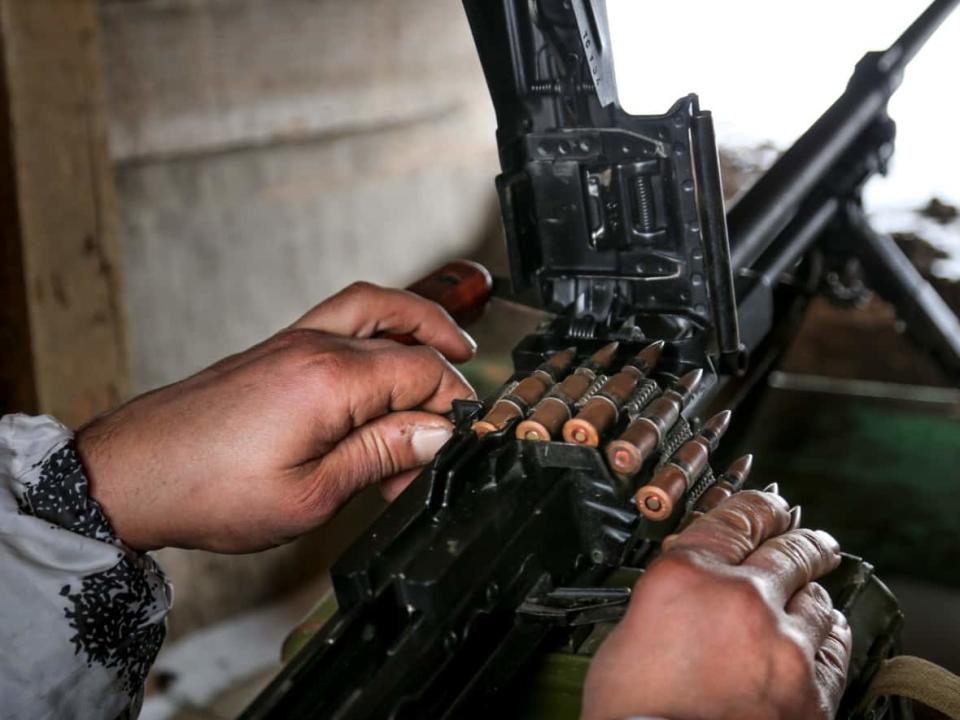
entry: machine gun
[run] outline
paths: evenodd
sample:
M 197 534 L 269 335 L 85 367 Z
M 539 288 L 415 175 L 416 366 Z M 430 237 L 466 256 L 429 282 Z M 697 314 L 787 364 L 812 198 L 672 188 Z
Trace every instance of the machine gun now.
M 463 0 L 497 114 L 502 175 L 497 179 L 515 295 L 553 313 L 553 317 L 514 349 L 515 376 L 489 401 L 456 403 L 455 433 L 433 462 L 332 568 L 338 611 L 249 708 L 244 718 L 466 718 L 500 711 L 516 717 L 525 684 L 547 650 L 586 656 L 623 612 L 633 580 L 658 552 L 659 541 L 698 510 L 743 486 L 744 462 L 717 476 L 706 462 L 730 418 L 715 411 L 738 404 L 765 375 L 825 268 L 859 257 L 876 289 L 892 300 L 915 335 L 952 369 L 960 369 L 960 323 L 889 239 L 867 228 L 859 198 L 865 180 L 886 168 L 895 129 L 885 110 L 905 66 L 958 0 L 935 0 L 888 50 L 864 56 L 844 93 L 727 214 L 724 209 L 712 119 L 691 94 L 660 116 L 632 116 L 618 106 L 604 0 Z M 859 701 L 878 663 L 896 651 L 902 614 L 867 564 L 850 557 L 824 582 L 853 627 L 854 654 L 840 717 L 909 718 L 908 706 L 882 698 L 862 709 Z M 420 287 L 458 286 L 465 277 L 449 270 Z

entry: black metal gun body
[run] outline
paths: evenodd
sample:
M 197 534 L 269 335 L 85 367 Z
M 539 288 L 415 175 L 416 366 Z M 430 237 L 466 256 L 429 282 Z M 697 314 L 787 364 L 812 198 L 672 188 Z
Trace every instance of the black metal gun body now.
M 295 693 L 277 685 L 262 714 L 254 711 L 250 717 L 397 718 L 462 718 L 488 706 L 498 689 L 504 687 L 551 629 L 548 625 L 518 619 L 517 608 L 537 589 L 548 590 L 560 585 L 594 585 L 618 562 L 637 525 L 636 514 L 626 510 L 629 490 L 609 474 L 595 450 L 554 443 L 523 443 L 492 434 L 480 439 L 468 429 L 474 408 L 466 408 L 462 431 L 442 450 L 433 468 L 386 510 L 364 542 L 353 547 L 336 565 L 334 585 L 341 610 L 284 672 Z
M 952 311 L 922 278 L 892 240 L 868 229 L 859 196 L 866 181 L 876 174 L 885 172 L 894 148 L 895 125 L 886 112 L 887 103 L 901 82 L 905 67 L 957 4 L 956 0 L 934 1 L 887 50 L 867 53 L 858 64 L 843 95 L 792 145 L 748 192 L 732 208 L 728 215 L 732 266 L 737 282 L 737 299 L 741 311 L 743 339 L 748 352 L 760 345 L 774 323 L 771 295 L 781 276 L 795 266 L 814 247 L 838 264 L 854 257 L 863 265 L 871 286 L 894 304 L 915 340 L 936 354 L 948 372 L 960 373 L 960 324 Z
M 696 96 L 683 97 L 663 116 L 633 117 L 618 106 L 604 4 L 545 2 L 470 2 L 465 4 L 497 114 L 502 175 L 497 180 L 515 291 L 535 288 L 543 307 L 558 312 L 562 319 L 552 332 L 574 338 L 615 337 L 652 337 L 670 339 L 688 363 L 700 365 L 705 354 L 736 354 L 739 344 L 718 167 L 710 114 L 700 110 Z
M 840 252 L 838 228 L 856 226 L 859 191 L 867 177 L 883 169 L 892 147 L 892 126 L 884 109 L 906 63 L 958 0 L 936 0 L 890 50 L 865 56 L 846 92 L 726 216 L 711 118 L 690 94 L 661 116 L 631 116 L 618 106 L 603 0 L 463 0 L 496 110 L 502 175 L 497 179 L 515 291 L 531 290 L 556 317 L 514 349 L 515 380 L 533 371 L 549 354 L 575 344 L 580 363 L 609 340 L 618 340 L 620 363 L 657 339 L 668 343 L 653 378 L 662 390 L 691 368 L 703 368 L 706 375 L 658 454 L 640 476 L 626 480 L 611 473 L 597 449 L 565 443 L 516 440 L 513 425 L 478 438 L 469 428 L 485 408 L 477 402 L 458 405 L 454 438 L 332 569 L 339 610 L 245 714 L 245 718 L 460 718 L 495 712 L 530 656 L 543 647 L 576 646 L 592 624 L 617 619 L 630 590 L 600 587 L 621 566 L 641 568 L 657 550 L 657 540 L 672 529 L 714 478 L 709 466 L 670 521 L 643 520 L 631 501 L 635 489 L 685 439 L 708 407 L 731 402 L 769 369 L 770 346 L 817 280 L 810 254 Z M 848 561 L 845 573 L 833 579 L 833 597 L 854 623 L 854 670 L 843 717 L 855 717 L 856 696 L 876 664 L 894 648 L 901 615 L 864 564 Z M 950 337 L 956 318 L 927 295 L 919 302 L 909 298 L 920 334 L 950 363 L 960 357 L 960 332 Z M 871 234 L 878 277 L 885 277 L 893 295 L 916 289 L 916 278 L 901 266 L 891 275 L 890 244 Z M 783 275 L 805 276 L 805 283 L 780 283 Z M 858 619 L 873 602 L 869 621 Z

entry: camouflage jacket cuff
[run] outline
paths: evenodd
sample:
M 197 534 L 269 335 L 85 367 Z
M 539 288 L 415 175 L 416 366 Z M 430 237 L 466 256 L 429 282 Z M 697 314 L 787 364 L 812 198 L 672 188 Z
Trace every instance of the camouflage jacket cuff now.
M 172 603 L 172 589 L 152 557 L 128 550 L 117 538 L 96 501 L 88 494 L 88 483 L 69 429 L 48 416 L 7 415 L 0 418 L 0 578 L 0 603 L 5 616 L 0 635 L 4 656 L 0 658 L 0 694 L 4 699 L 4 717 L 135 717 L 139 707 L 144 679 L 158 651 L 165 632 L 164 618 Z

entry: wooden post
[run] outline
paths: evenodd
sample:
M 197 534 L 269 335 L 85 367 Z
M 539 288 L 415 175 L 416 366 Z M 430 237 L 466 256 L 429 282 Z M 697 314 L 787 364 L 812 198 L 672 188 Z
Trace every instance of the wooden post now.
M 128 379 L 114 184 L 106 147 L 106 123 L 97 32 L 96 0 L 0 0 L 0 412 L 48 412 L 72 427 L 117 403 L 125 394 Z

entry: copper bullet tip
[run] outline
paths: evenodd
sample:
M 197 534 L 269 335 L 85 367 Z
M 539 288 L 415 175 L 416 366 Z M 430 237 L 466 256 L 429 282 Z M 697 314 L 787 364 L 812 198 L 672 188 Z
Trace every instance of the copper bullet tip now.
M 742 484 L 747 478 L 751 472 L 753 461 L 753 454 L 748 454 L 736 460 L 728 467 L 726 474 L 735 479 L 738 484 Z
M 637 354 L 636 358 L 648 371 L 656 366 L 662 354 L 665 344 L 664 340 L 658 340 L 649 345 Z
M 571 347 L 552 354 L 547 361 L 552 367 L 564 370 L 569 367 L 572 363 L 576 354 L 576 347 Z
M 710 418 L 703 426 L 702 431 L 707 431 L 719 438 L 725 433 L 729 426 L 732 415 L 732 411 L 728 409 L 720 412 Z
M 696 368 L 683 375 L 677 382 L 678 385 L 685 390 L 685 392 L 690 393 L 694 391 L 701 381 L 703 376 L 703 368 Z
M 590 362 L 604 368 L 611 364 L 615 356 L 619 346 L 619 341 L 614 341 L 604 346 L 595 352 L 590 358 Z

